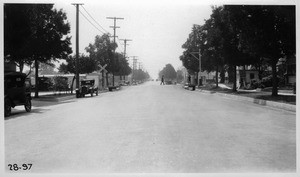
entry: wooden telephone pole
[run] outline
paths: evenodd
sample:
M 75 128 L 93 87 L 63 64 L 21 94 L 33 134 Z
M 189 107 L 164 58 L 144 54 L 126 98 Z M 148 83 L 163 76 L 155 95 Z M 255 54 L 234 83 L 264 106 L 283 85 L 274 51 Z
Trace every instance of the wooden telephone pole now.
M 75 65 L 76 71 L 76 89 L 79 89 L 79 69 L 78 71 L 79 64 L 79 60 L 78 62 L 79 58 L 79 5 L 83 5 L 83 3 L 73 3 L 71 4 L 76 6 L 76 61 Z
M 114 39 L 114 44 L 116 44 L 115 39 L 117 37 L 116 34 L 116 28 L 121 28 L 117 26 L 116 25 L 116 20 L 124 20 L 124 18 L 114 17 L 107 17 L 107 19 L 113 19 L 114 21 L 114 26 L 110 26 L 112 29 L 113 27 L 114 33 L 114 37 L 113 35 Z M 117 48 L 114 48 L 114 52 L 112 60 L 112 69 L 113 79 L 112 83 L 113 85 L 111 86 L 114 86 L 114 67 L 115 55 L 116 57 L 115 53 L 115 49 Z

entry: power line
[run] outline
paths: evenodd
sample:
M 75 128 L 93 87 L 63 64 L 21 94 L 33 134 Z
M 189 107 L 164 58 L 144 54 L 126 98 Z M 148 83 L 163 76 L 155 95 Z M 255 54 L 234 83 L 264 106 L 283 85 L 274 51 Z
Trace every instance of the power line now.
M 106 33 L 102 31 L 91 22 L 79 9 L 80 14 L 94 27 L 103 34 L 104 34 Z
M 86 13 L 92 18 L 95 23 L 99 26 L 107 33 L 109 32 L 103 28 L 90 14 L 84 7 L 85 6 L 82 6 Z
M 101 26 L 95 19 L 96 18 L 93 18 L 91 14 L 83 7 L 85 6 L 81 6 L 91 19 L 103 30 L 100 30 L 99 28 L 95 26 L 93 22 L 91 22 L 80 10 L 80 12 L 89 23 L 93 26 L 99 31 L 104 34 L 104 33 L 108 33 L 109 36 L 112 37 L 114 36 L 110 35 L 108 31 Z M 116 36 L 118 40 L 117 43 L 119 44 L 118 47 L 119 52 L 122 53 L 122 49 L 124 50 L 122 46 L 118 37 Z

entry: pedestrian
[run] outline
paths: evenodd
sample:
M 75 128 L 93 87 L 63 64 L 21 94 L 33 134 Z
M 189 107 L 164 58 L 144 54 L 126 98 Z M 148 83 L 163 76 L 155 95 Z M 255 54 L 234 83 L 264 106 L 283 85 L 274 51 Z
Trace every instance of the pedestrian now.
M 164 75 L 162 75 L 161 80 L 160 86 L 161 85 L 165 85 L 164 82 Z

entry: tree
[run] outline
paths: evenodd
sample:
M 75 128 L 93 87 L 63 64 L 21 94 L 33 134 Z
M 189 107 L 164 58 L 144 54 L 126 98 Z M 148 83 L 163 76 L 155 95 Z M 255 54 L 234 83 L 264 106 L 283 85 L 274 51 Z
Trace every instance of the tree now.
M 78 61 L 78 72 L 81 74 L 86 74 L 91 73 L 97 70 L 98 69 L 97 62 L 96 60 L 83 54 L 79 56 Z M 69 56 L 66 60 L 67 63 L 62 63 L 58 69 L 60 73 L 70 73 L 74 74 L 74 76 L 70 87 L 73 88 L 74 81 L 76 77 L 76 56 Z M 73 93 L 73 90 L 71 89 L 71 93 Z
M 116 76 L 117 75 L 121 76 L 119 77 L 129 75 L 131 73 L 131 69 L 128 62 L 124 57 L 124 56 L 118 53 L 116 53 L 118 61 L 117 64 L 117 66 L 114 66 L 119 70 L 116 72 Z
M 51 63 L 41 63 L 40 68 L 40 73 L 39 71 L 40 75 L 54 74 L 58 74 L 57 73 L 54 69 L 55 69 L 55 64 Z
M 21 72 L 23 67 L 24 63 L 32 63 L 34 60 L 35 66 L 35 76 L 37 82 L 38 79 L 39 63 L 47 63 L 58 58 L 63 59 L 67 57 L 72 51 L 70 45 L 70 37 L 66 35 L 70 32 L 70 26 L 67 20 L 66 14 L 61 10 L 53 9 L 53 4 L 6 4 L 5 7 L 5 46 L 5 55 L 6 59 L 16 62 L 20 66 Z M 24 37 L 21 33 L 22 28 L 11 30 L 19 23 L 23 24 L 21 26 L 25 28 Z M 21 38 L 19 45 L 14 45 L 17 39 L 14 35 Z M 35 97 L 38 97 L 38 81 L 36 84 Z
M 171 64 L 166 64 L 166 65 L 163 69 L 161 72 L 160 70 L 159 77 L 163 77 L 161 76 L 164 75 L 164 78 L 167 79 L 172 80 L 176 79 L 177 75 L 177 74 L 174 68 Z
M 179 83 L 183 81 L 184 77 L 183 71 L 179 69 L 176 71 L 176 77 L 177 83 Z
M 118 69 L 118 67 L 114 67 L 115 64 L 113 62 L 116 60 L 113 60 L 114 54 L 113 52 L 116 47 L 117 47 L 116 44 L 112 43 L 110 40 L 109 34 L 104 34 L 101 36 L 97 35 L 95 38 L 94 43 L 92 44 L 90 43 L 88 47 L 85 48 L 85 49 L 89 54 L 89 56 L 93 59 L 97 61 L 97 65 L 99 64 L 103 66 L 103 65 L 107 64 L 106 70 L 110 73 L 116 72 Z M 108 86 L 108 75 L 106 75 L 106 80 Z
M 142 81 L 150 78 L 150 74 L 149 76 L 148 72 L 143 71 L 142 69 L 137 69 L 139 70 L 135 70 L 133 71 L 134 75 L 134 78 L 133 79 L 138 81 Z
M 234 6 L 238 9 L 231 9 L 232 6 L 217 7 L 218 10 L 213 10 L 213 16 L 217 17 L 218 19 L 215 24 L 215 28 L 219 28 L 222 41 L 222 47 L 220 52 L 223 58 L 223 64 L 227 65 L 228 71 L 233 73 L 228 75 L 234 78 L 229 80 L 233 81 L 233 91 L 236 91 L 236 66 L 243 66 L 252 64 L 253 65 L 257 63 L 259 59 L 255 56 L 252 56 L 248 53 L 244 52 L 240 47 L 240 32 L 242 30 L 236 20 L 242 16 L 234 15 L 242 12 L 238 7 L 239 6 Z M 224 75 L 224 66 L 221 70 L 222 75 Z M 240 22 L 243 23 L 243 21 Z
M 279 59 L 284 56 L 290 56 L 295 54 L 296 38 L 295 27 L 295 6 L 232 6 L 231 8 L 236 20 L 236 25 L 241 29 L 240 38 L 240 48 L 248 53 L 253 56 L 257 56 L 259 59 L 264 58 L 268 60 L 266 60 L 272 68 L 273 87 L 272 92 L 273 97 L 278 95 L 277 64 Z M 233 10 L 240 9 L 237 11 Z

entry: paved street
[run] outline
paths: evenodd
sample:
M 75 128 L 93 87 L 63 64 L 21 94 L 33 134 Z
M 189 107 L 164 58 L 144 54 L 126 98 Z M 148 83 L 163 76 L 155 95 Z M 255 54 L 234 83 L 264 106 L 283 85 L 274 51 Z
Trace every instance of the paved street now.
M 215 95 L 186 90 L 178 85 L 168 85 L 160 86 L 158 82 L 149 82 L 141 85 L 126 87 L 119 91 L 103 93 L 96 97 L 89 97 L 70 100 L 60 104 L 42 105 L 38 107 L 33 107 L 32 113 L 26 113 L 22 106 L 17 113 L 5 121 L 5 167 L 8 171 L 7 164 L 14 164 L 33 163 L 31 172 L 97 172 L 132 173 L 147 172 L 168 173 L 237 172 L 296 172 L 296 117 L 295 113 L 265 107 L 245 102 L 233 100 Z

